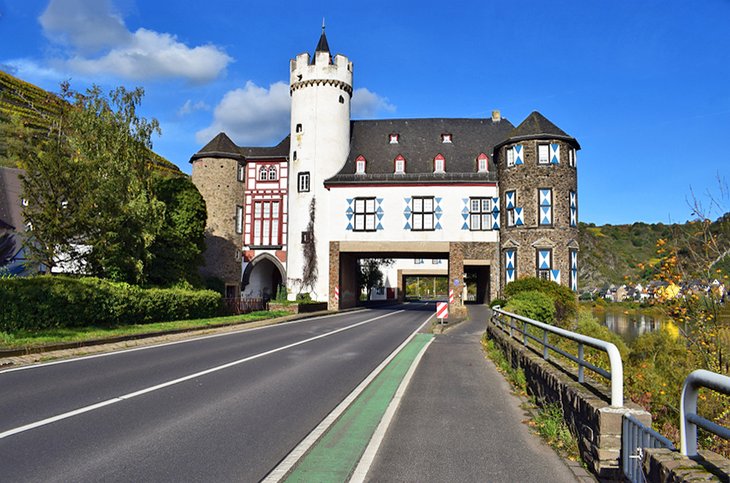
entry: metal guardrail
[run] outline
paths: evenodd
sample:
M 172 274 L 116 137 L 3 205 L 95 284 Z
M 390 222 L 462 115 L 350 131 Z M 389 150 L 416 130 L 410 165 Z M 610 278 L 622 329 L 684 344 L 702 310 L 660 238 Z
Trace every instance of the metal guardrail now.
M 672 450 L 676 449 L 670 440 L 646 425 L 631 415 L 626 414 L 623 416 L 622 429 L 622 466 L 624 474 L 628 480 L 634 483 L 643 483 L 645 479 L 642 468 L 642 461 L 645 448 L 667 448 Z
M 512 338 L 517 339 L 514 334 L 516 330 L 521 336 L 523 345 L 528 346 L 529 339 L 543 346 L 543 358 L 548 361 L 550 349 L 559 354 L 578 364 L 578 379 L 580 383 L 584 383 L 584 368 L 587 368 L 609 380 L 611 387 L 611 407 L 623 407 L 623 367 L 620 354 L 616 346 L 612 343 L 573 332 L 502 310 L 497 306 L 492 308 L 492 320 L 495 324 Z M 588 362 L 584 359 L 584 346 L 589 346 L 603 351 L 608 354 L 611 372 L 609 372 Z M 548 332 L 576 342 L 578 346 L 576 356 L 553 345 L 548 342 Z M 541 329 L 543 334 L 542 339 L 527 332 L 528 325 Z M 500 319 L 499 315 L 509 318 L 509 324 Z M 522 323 L 515 325 L 515 320 Z
M 697 455 L 697 426 L 725 439 L 730 439 L 730 429 L 719 425 L 702 417 L 697 414 L 697 401 L 700 388 L 704 387 L 730 396 L 730 377 L 705 370 L 695 370 L 686 377 L 683 386 L 680 406 L 681 414 L 680 426 L 681 450 L 682 455 L 691 457 Z

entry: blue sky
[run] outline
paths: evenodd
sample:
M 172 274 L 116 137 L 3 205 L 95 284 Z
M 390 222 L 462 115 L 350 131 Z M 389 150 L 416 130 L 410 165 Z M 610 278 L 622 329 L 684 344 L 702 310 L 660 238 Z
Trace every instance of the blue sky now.
M 0 0 L 0 68 L 53 92 L 67 78 L 77 90 L 90 85 L 144 87 L 143 115 L 159 119 L 164 134 L 153 142 L 156 151 L 190 173 L 189 158 L 221 129 L 241 145 L 273 145 L 288 131 L 288 59 L 315 48 L 323 16 L 327 20 L 327 36 L 333 53 L 345 54 L 354 62 L 355 88 L 353 115 L 358 118 L 487 117 L 494 108 L 516 125 L 536 109 L 579 141 L 579 196 L 581 221 L 597 223 L 683 222 L 692 215 L 686 200 L 693 191 L 702 199 L 708 191 L 720 198 L 718 179 L 730 174 L 730 1 L 570 1 L 360 2 L 322 1 L 296 2 L 158 0 Z M 723 208 L 730 211 L 727 197 Z

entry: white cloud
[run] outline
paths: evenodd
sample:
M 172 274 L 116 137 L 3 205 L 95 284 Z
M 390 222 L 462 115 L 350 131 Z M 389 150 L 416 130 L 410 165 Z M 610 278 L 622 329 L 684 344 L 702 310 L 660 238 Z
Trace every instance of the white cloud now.
M 277 82 L 270 85 L 268 89 L 258 86 L 249 80 L 244 88 L 232 90 L 225 94 L 222 100 L 214 109 L 214 117 L 212 125 L 196 133 L 196 140 L 202 144 L 206 143 L 220 132 L 224 132 L 238 144 L 243 145 L 264 145 L 276 143 L 288 133 L 290 120 L 290 104 L 289 85 L 284 82 Z
M 133 32 L 129 31 L 120 15 L 114 12 L 110 0 L 51 0 L 46 10 L 39 19 L 46 35 L 52 40 L 70 48 L 69 56 L 50 62 L 55 68 L 89 76 L 110 75 L 135 80 L 158 78 L 180 77 L 195 83 L 202 83 L 210 81 L 217 77 L 233 59 L 220 48 L 210 44 L 190 48 L 173 35 L 141 28 Z
M 210 110 L 210 106 L 206 103 L 202 101 L 194 102 L 188 98 L 178 111 L 178 116 L 185 116 L 193 112 L 198 111 L 206 111 Z
M 354 90 L 351 103 L 351 112 L 353 118 L 361 118 L 365 119 L 374 117 L 381 112 L 394 112 L 397 108 L 389 102 L 388 99 L 368 90 L 367 88 L 358 88 Z

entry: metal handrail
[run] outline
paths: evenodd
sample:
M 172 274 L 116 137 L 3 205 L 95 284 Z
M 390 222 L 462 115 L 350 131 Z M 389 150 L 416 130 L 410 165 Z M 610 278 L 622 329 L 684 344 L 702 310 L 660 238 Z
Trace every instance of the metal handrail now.
M 681 416 L 680 425 L 681 451 L 682 455 L 691 457 L 697 455 L 697 426 L 725 439 L 730 439 L 730 429 L 726 428 L 697 415 L 697 401 L 700 387 L 704 387 L 730 396 L 730 377 L 701 369 L 691 372 L 684 381 L 681 399 Z
M 495 314 L 500 314 L 510 318 L 512 322 L 516 320 L 523 322 L 522 328 L 515 327 L 514 323 L 509 324 L 509 335 L 514 339 L 513 332 L 516 328 L 522 335 L 523 345 L 528 346 L 528 339 L 534 340 L 543 346 L 543 358 L 548 360 L 550 349 L 570 359 L 578 365 L 578 379 L 580 383 L 584 383 L 584 367 L 589 369 L 610 380 L 611 390 L 611 407 L 623 407 L 623 366 L 620 353 L 617 347 L 612 343 L 570 331 L 528 318 L 501 310 L 499 306 L 492 307 L 493 313 L 492 318 L 503 331 L 507 332 L 503 326 L 504 322 L 499 319 Z M 603 370 L 584 360 L 584 344 L 603 351 L 608 354 L 610 365 L 610 372 Z M 570 354 L 548 343 L 547 333 L 555 334 L 578 343 L 578 357 Z M 543 338 L 536 337 L 527 332 L 527 324 L 543 330 Z
M 673 451 L 675 450 L 673 443 L 667 438 L 643 423 L 629 413 L 623 415 L 622 430 L 622 460 L 623 472 L 627 479 L 633 483 L 645 482 L 646 480 L 642 472 L 642 462 L 645 448 L 667 448 Z

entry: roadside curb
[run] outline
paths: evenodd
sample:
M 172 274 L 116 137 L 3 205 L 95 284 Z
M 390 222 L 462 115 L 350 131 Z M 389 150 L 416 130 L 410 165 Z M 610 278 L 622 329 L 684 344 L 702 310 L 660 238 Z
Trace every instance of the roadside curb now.
M 142 341 L 155 338 L 174 335 L 203 333 L 207 331 L 215 331 L 219 329 L 228 329 L 239 326 L 244 329 L 247 325 L 262 327 L 311 318 L 360 310 L 365 310 L 361 307 L 339 310 L 330 310 L 289 315 L 281 317 L 251 321 L 232 322 L 202 327 L 166 330 L 130 335 L 54 344 L 27 347 L 19 349 L 0 349 L 0 368 L 13 366 L 17 363 L 9 358 L 26 356 L 91 347 L 98 347 L 132 341 Z

